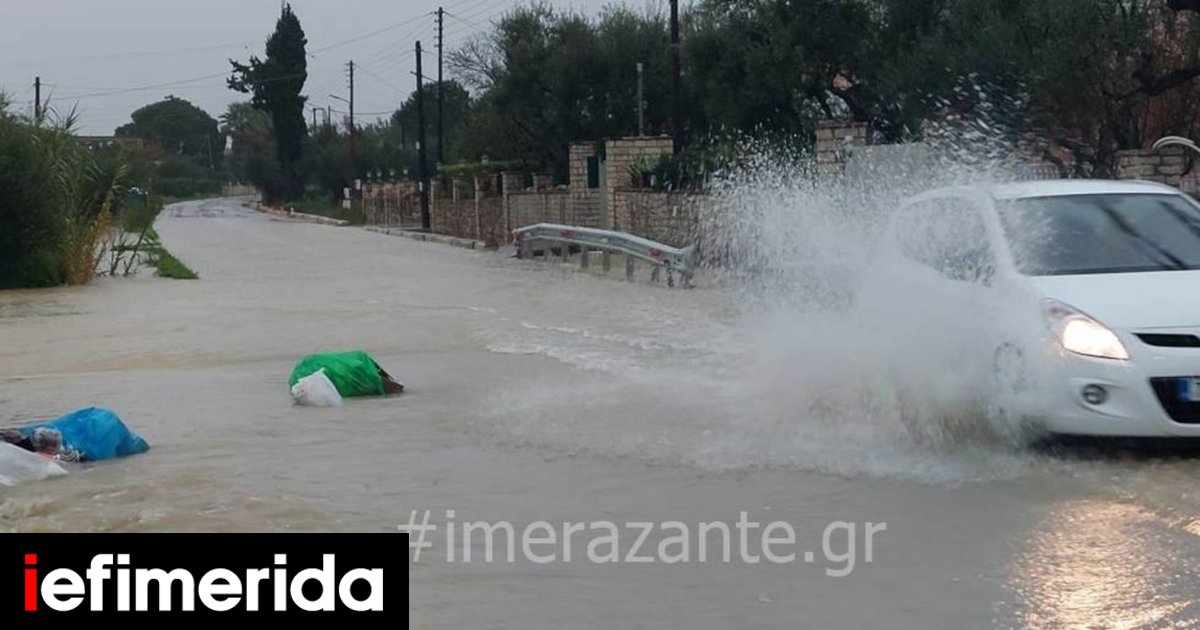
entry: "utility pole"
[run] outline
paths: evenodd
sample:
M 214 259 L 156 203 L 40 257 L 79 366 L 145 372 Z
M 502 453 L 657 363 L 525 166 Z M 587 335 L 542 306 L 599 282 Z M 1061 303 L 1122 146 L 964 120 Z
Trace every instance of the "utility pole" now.
M 41 110 L 41 83 L 40 76 L 35 77 L 35 104 L 34 115 L 35 123 L 40 123 L 42 115 Z
M 444 95 L 443 72 L 444 26 L 445 10 L 440 6 L 437 11 L 438 25 L 438 64 L 437 87 L 437 106 L 438 126 L 437 130 L 438 142 L 438 148 L 437 163 L 440 165 L 444 163 Z
M 429 203 L 428 174 L 426 143 L 426 134 L 424 112 L 424 98 L 422 64 L 422 52 L 421 43 L 418 39 L 415 48 L 416 64 L 418 132 L 418 138 L 419 184 L 422 224 L 422 229 L 427 232 L 431 231 L 431 219 Z
M 674 151 L 677 153 L 682 150 L 684 142 L 682 112 L 680 30 L 678 0 L 670 0 L 670 55 L 672 71 L 673 106 L 673 117 L 672 128 Z
M 312 125 L 311 130 L 315 131 L 317 127 L 317 113 L 319 109 L 318 107 L 311 107 L 312 117 Z
M 350 89 L 349 110 L 349 139 L 351 187 L 353 187 L 353 181 L 356 177 L 356 136 L 355 113 L 355 86 L 354 82 L 355 74 L 355 65 L 353 59 L 349 63 L 349 85 Z
M 645 135 L 644 116 L 644 83 L 643 78 L 644 64 L 641 62 L 637 62 L 637 94 L 638 104 L 637 108 L 638 116 L 638 136 L 641 137 Z

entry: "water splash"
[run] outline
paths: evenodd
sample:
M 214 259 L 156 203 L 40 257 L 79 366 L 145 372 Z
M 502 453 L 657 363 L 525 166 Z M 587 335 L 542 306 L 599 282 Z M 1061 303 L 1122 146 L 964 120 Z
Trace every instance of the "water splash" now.
M 920 253 L 967 246 L 976 237 L 961 224 L 915 225 L 916 216 L 895 217 L 904 199 L 921 192 L 950 186 L 973 192 L 1015 178 L 1010 168 L 1014 136 L 999 123 L 972 118 L 969 134 L 959 132 L 965 125 L 948 118 L 922 144 L 860 148 L 843 168 L 756 155 L 717 181 L 701 222 L 701 231 L 724 246 L 725 262 L 734 261 L 733 280 L 724 283 L 742 309 L 742 324 L 750 333 L 748 383 L 761 390 L 754 397 L 780 409 L 809 409 L 793 419 L 803 424 L 823 415 L 914 446 L 943 450 L 963 447 L 1016 448 L 1024 436 L 1012 417 L 1002 415 L 1004 401 L 996 400 L 993 348 L 981 347 L 989 322 L 981 320 L 977 306 L 988 296 L 980 284 L 945 277 L 892 246 L 898 230 L 926 240 L 914 244 Z M 1032 334 L 1034 308 L 1024 303 L 1006 303 L 1009 313 L 991 313 Z M 971 154 L 971 147 L 982 144 L 990 149 Z
M 744 144 L 742 160 L 715 179 L 701 211 L 697 239 L 710 267 L 707 274 L 721 303 L 681 314 L 677 297 L 654 297 L 631 314 L 612 313 L 567 327 L 548 320 L 524 327 L 540 333 L 524 350 L 594 368 L 606 352 L 621 355 L 610 372 L 591 370 L 586 377 L 565 375 L 495 396 L 489 406 L 504 410 L 488 419 L 519 439 L 566 448 L 718 469 L 786 467 L 848 475 L 896 476 L 942 482 L 1015 476 L 1027 468 L 1022 429 L 997 401 L 993 349 L 980 346 L 983 323 L 966 305 L 937 299 L 939 289 L 962 284 L 906 260 L 885 245 L 895 211 L 907 196 L 945 186 L 978 187 L 1013 179 L 1009 159 L 1013 135 L 999 123 L 976 119 L 965 134 L 961 123 L 947 119 L 921 145 L 853 148 L 845 168 L 830 168 L 806 156 Z M 627 348 L 637 338 L 625 331 L 665 317 L 673 318 L 671 329 L 658 329 L 649 352 L 630 353 Z M 594 297 L 598 303 L 625 289 L 604 285 Z M 493 350 L 513 352 L 523 344 L 509 336 Z M 929 233 L 953 241 L 967 236 L 943 228 Z M 696 335 L 703 333 L 704 352 L 696 352 Z M 1014 316 L 1021 326 L 1040 325 Z

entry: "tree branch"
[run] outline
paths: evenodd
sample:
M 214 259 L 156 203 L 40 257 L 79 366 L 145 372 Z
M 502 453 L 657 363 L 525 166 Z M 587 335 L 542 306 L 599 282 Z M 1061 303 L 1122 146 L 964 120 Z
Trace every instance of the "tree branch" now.
M 1195 65 L 1178 69 L 1156 78 L 1150 78 L 1141 72 L 1135 73 L 1135 77 L 1141 85 L 1136 89 L 1121 96 L 1119 100 L 1126 100 L 1138 95 L 1151 96 L 1156 96 L 1186 84 L 1200 76 L 1200 65 Z

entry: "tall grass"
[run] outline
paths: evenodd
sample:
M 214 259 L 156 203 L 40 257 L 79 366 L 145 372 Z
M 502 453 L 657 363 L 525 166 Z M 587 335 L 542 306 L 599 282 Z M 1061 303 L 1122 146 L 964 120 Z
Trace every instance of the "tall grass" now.
M 114 216 L 118 212 L 124 192 L 128 170 L 122 159 L 102 160 L 75 140 L 71 133 L 76 121 L 74 113 L 52 120 L 30 120 L 13 115 L 0 108 L 0 287 L 41 286 L 65 283 L 75 285 L 87 283 L 98 274 L 106 250 L 114 234 Z
M 156 266 L 156 275 L 168 278 L 189 280 L 194 279 L 198 279 L 198 274 L 164 248 L 160 248 L 155 262 Z

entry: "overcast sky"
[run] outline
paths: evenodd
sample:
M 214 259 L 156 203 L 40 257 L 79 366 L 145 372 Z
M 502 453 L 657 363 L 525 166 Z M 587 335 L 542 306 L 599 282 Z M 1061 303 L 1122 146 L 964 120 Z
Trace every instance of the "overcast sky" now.
M 263 55 L 266 36 L 272 31 L 280 9 L 280 0 L 0 0 L 0 90 L 8 94 L 18 109 L 32 112 L 35 75 L 43 79 L 43 98 L 60 111 L 77 104 L 81 115 L 80 134 L 109 135 L 137 108 L 171 94 L 185 98 L 218 117 L 232 101 L 247 98 L 224 88 L 230 58 L 244 60 L 252 54 Z M 433 12 L 441 4 L 451 16 L 445 21 L 448 50 L 486 28 L 488 22 L 526 0 L 291 0 L 309 41 L 309 76 L 305 91 L 312 106 L 346 109 L 328 94 L 348 95 L 344 64 L 353 58 L 362 70 L 356 74 L 356 111 L 366 114 L 359 122 L 371 119 L 371 113 L 391 111 L 414 87 L 412 47 L 417 38 L 432 51 L 436 32 Z M 595 14 L 614 0 L 551 0 L 551 4 Z M 665 0 L 623 0 L 632 7 L 662 6 Z M 436 70 L 431 55 L 426 75 Z

